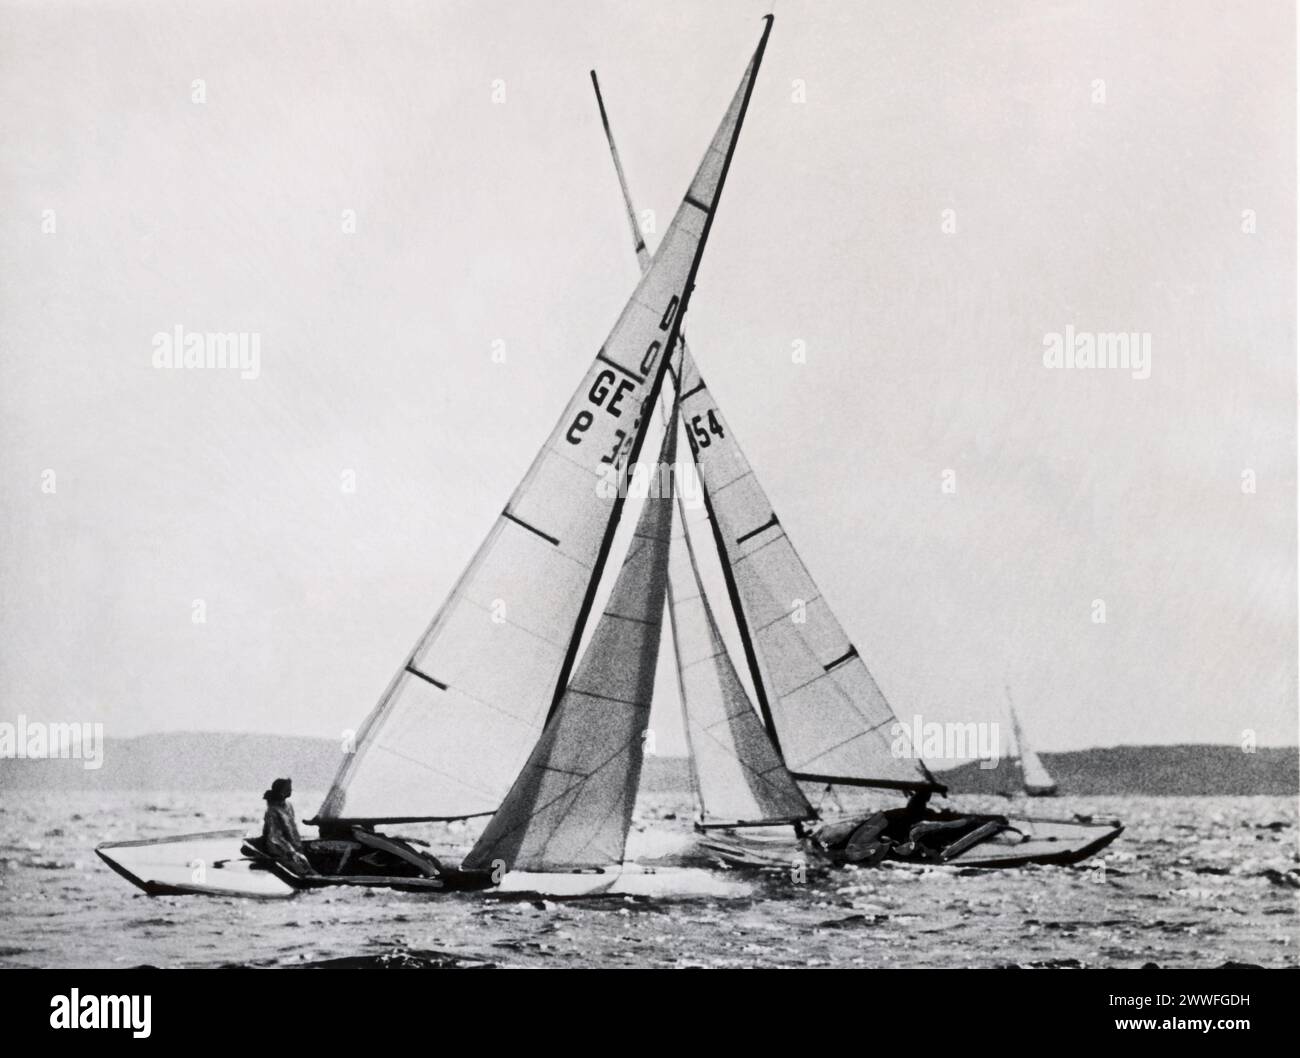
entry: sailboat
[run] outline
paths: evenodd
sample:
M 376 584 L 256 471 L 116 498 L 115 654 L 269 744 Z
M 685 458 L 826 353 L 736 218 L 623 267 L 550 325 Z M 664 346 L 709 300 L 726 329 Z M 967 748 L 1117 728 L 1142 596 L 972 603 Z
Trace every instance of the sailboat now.
M 1007 704 L 1015 742 L 1023 792 L 1030 797 L 1055 797 L 1059 788 L 1036 753 L 1026 741 L 1008 689 L 1007 694 Z
M 653 257 L 640 237 L 620 161 L 614 152 L 642 275 L 551 434 L 453 590 L 390 681 L 313 819 L 321 838 L 304 843 L 313 875 L 284 866 L 240 830 L 102 845 L 96 850 L 110 867 L 147 892 L 281 897 L 320 886 L 383 886 L 421 891 L 482 888 L 562 894 L 652 891 L 663 876 L 625 861 L 666 600 L 703 834 L 788 829 L 801 848 L 827 849 L 827 828 L 800 785 L 870 787 L 917 796 L 946 792 L 918 755 L 898 752 L 893 710 L 801 561 L 703 380 L 682 334 L 683 321 L 773 22 L 768 15 L 760 41 L 680 206 Z M 601 490 L 611 472 L 623 484 L 637 463 L 661 397 L 668 407 L 658 465 L 674 464 L 679 433 L 686 434 L 753 694 L 752 702 L 724 641 L 671 473 L 666 493 L 647 497 L 602 612 L 591 622 L 627 499 L 627 489 Z M 1074 861 L 1114 840 L 1120 828 L 955 813 L 957 826 L 938 853 L 947 862 L 982 865 Z M 418 841 L 379 828 L 491 817 L 470 852 L 456 868 L 443 865 Z M 838 823 L 852 848 L 870 817 Z M 669 887 L 700 881 L 681 872 Z
M 322 836 L 303 845 L 315 875 L 279 863 L 239 830 L 101 845 L 95 851 L 114 870 L 147 892 L 284 896 L 306 887 L 353 885 L 415 889 L 538 888 L 537 877 L 563 876 L 569 892 L 611 890 L 623 861 L 659 644 L 673 496 L 646 501 L 630 548 L 583 656 L 578 656 L 626 503 L 627 488 L 602 489 L 611 472 L 623 482 L 639 458 L 682 326 L 773 22 L 769 14 L 754 53 L 662 241 L 547 440 L 465 571 L 372 710 L 313 820 Z M 377 828 L 492 817 L 461 868 L 447 868 L 415 841 Z M 676 417 L 664 437 L 660 464 L 676 449 Z
M 917 753 L 897 751 L 907 733 L 800 558 L 702 376 L 683 335 L 675 376 L 679 412 L 700 482 L 710 529 L 756 701 L 751 702 L 727 651 L 701 575 L 684 508 L 678 510 L 681 546 L 674 549 L 668 598 L 679 684 L 703 847 L 731 866 L 786 866 L 798 850 L 842 861 L 846 848 L 858 863 L 872 855 L 991 867 L 1078 862 L 1118 838 L 1123 826 L 945 811 L 916 814 L 909 822 L 929 822 L 930 841 L 859 842 L 864 830 L 876 840 L 890 813 L 869 813 L 814 830 L 808 826 L 821 820 L 799 784 L 897 790 L 922 799 L 946 792 Z M 655 264 L 643 237 L 596 73 L 590 76 L 622 196 L 636 257 L 643 274 Z M 754 835 L 789 828 L 794 841 Z M 841 839 L 833 851 L 824 844 L 835 834 Z

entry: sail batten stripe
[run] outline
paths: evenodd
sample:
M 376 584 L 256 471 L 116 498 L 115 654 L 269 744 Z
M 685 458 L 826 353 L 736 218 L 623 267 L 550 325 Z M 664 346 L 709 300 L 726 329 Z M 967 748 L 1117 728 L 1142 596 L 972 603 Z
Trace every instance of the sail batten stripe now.
M 773 513 L 769 521 L 738 537 L 736 541 L 737 545 L 741 544 L 766 530 L 779 524 L 777 516 Z
M 684 198 L 684 202 L 693 206 L 707 214 L 712 213 L 712 208 L 706 205 L 688 194 Z
M 748 477 L 753 476 L 753 471 L 750 470 L 716 487 L 713 491 L 714 495 L 717 495 L 731 486 Z
M 444 691 L 448 689 L 448 685 L 444 682 L 440 681 L 417 669 L 413 665 L 409 664 L 405 668 L 406 672 Z
M 606 610 L 603 615 L 612 619 L 622 620 L 649 626 L 657 625 L 661 622 L 658 621 L 632 615 L 613 612 Z
M 621 364 L 607 356 L 603 349 L 596 354 L 596 359 L 611 366 L 627 375 L 639 384 L 643 384 L 645 379 Z
M 534 526 L 513 515 L 509 510 L 504 510 L 502 513 L 504 517 L 542 538 L 546 540 L 553 545 L 558 547 L 560 542 L 559 539 L 546 533 Z
M 702 381 L 691 389 L 681 395 L 680 400 L 684 401 L 705 388 L 705 383 Z
M 825 672 L 829 673 L 837 667 L 853 658 L 859 656 L 856 647 L 850 644 L 849 650 L 844 654 L 828 663 L 823 666 Z

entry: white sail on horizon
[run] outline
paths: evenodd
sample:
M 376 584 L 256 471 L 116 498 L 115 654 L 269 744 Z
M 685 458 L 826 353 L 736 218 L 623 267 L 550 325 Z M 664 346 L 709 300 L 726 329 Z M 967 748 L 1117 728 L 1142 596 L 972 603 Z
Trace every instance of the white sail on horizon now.
M 1010 699 L 1010 694 L 1008 690 L 1008 710 L 1011 720 L 1023 785 L 1026 793 L 1033 795 L 1049 795 L 1056 792 L 1057 785 L 1036 753 L 1025 740 L 1019 718 Z

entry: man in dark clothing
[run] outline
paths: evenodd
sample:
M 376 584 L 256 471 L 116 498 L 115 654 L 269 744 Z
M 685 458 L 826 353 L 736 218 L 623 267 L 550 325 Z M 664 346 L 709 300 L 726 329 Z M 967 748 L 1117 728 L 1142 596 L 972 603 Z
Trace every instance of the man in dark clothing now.
M 288 799 L 292 796 L 292 781 L 286 778 L 278 778 L 263 796 L 267 804 L 264 819 L 262 839 L 264 851 L 285 866 L 299 874 L 311 875 L 317 873 L 305 856 L 301 837 L 298 831 L 294 810 Z
M 838 853 L 847 862 L 873 866 L 883 860 L 893 846 L 908 842 L 911 828 L 924 820 L 931 790 L 926 788 L 914 791 L 905 806 L 875 813 L 864 820 L 853 820 L 824 827 L 815 836 L 825 848 Z

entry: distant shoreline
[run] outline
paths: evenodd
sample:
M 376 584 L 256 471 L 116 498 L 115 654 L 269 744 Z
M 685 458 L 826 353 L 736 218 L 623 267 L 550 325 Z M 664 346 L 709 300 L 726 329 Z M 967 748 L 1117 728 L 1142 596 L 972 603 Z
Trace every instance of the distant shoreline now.
M 299 736 L 189 732 L 156 734 L 104 740 L 103 767 L 87 771 L 78 760 L 0 759 L 0 790 L 200 790 L 209 791 L 262 789 L 273 777 L 290 776 L 301 789 L 329 787 L 341 756 L 337 740 Z M 1265 747 L 1248 754 L 1236 746 L 1179 745 L 1171 746 L 1124 746 L 1039 754 L 1064 795 L 1297 796 L 1300 792 L 1300 747 Z M 936 773 L 952 793 L 987 794 L 1014 793 L 1018 788 L 1016 764 L 1004 760 L 993 770 L 971 761 Z M 690 790 L 689 766 L 685 757 L 648 757 L 642 787 L 651 793 Z

